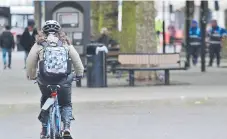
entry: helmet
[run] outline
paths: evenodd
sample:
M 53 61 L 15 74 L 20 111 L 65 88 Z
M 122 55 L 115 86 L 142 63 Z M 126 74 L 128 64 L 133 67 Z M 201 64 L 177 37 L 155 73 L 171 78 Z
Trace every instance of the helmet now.
M 57 21 L 53 20 L 48 20 L 48 22 L 47 20 L 42 28 L 43 32 L 46 33 L 55 32 L 55 33 L 60 31 L 61 30 L 61 26 L 60 25 Z

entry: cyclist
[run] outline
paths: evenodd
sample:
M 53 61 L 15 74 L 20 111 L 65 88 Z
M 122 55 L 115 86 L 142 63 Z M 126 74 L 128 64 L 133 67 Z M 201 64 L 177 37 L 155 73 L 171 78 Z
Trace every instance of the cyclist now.
M 40 90 L 42 94 L 41 101 L 41 107 L 50 96 L 50 91 L 47 87 L 47 85 L 56 84 L 60 85 L 61 87 L 58 92 L 59 92 L 58 97 L 59 105 L 61 109 L 61 112 L 63 124 L 63 137 L 68 138 L 72 138 L 70 132 L 70 127 L 72 115 L 71 92 L 71 85 L 74 77 L 75 77 L 71 70 L 70 65 L 74 64 L 73 65 L 76 73 L 76 78 L 80 78 L 83 76 L 84 68 L 79 55 L 74 47 L 71 45 L 64 32 L 61 32 L 61 27 L 58 22 L 53 20 L 45 21 L 45 25 L 42 28 L 42 32 L 39 32 L 36 38 L 36 42 L 29 53 L 26 64 L 27 78 L 31 80 L 36 79 L 38 83 Z M 42 121 L 42 126 L 41 139 L 47 139 L 49 135 L 48 135 L 47 131 L 48 115 L 48 111 L 43 118 L 47 120 Z M 67 55 L 69 57 L 66 63 L 66 61 Z M 39 71 L 37 73 L 37 66 Z M 68 63 L 70 60 L 72 63 Z

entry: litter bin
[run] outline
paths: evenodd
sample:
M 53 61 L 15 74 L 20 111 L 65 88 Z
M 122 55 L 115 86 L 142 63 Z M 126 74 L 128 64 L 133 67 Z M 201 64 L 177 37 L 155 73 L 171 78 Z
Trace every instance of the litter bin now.
M 108 53 L 108 49 L 107 48 L 104 44 L 98 43 L 92 43 L 87 45 L 87 87 L 107 87 L 107 81 L 106 64 L 106 53 Z

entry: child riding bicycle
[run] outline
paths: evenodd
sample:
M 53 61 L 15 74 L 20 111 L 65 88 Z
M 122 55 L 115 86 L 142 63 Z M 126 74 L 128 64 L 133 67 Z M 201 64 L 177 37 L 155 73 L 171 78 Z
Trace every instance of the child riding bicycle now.
M 50 91 L 47 87 L 47 85 L 56 84 L 60 85 L 61 87 L 58 92 L 59 92 L 58 98 L 59 104 L 61 108 L 61 113 L 63 124 L 63 137 L 66 136 L 72 138 L 70 132 L 70 128 L 72 113 L 71 92 L 71 88 L 72 82 L 75 77 L 71 70 L 71 64 L 74 68 L 76 73 L 76 78 L 80 78 L 83 76 L 84 68 L 79 55 L 74 47 L 71 45 L 64 32 L 61 32 L 61 27 L 58 22 L 53 20 L 45 21 L 45 25 L 42 28 L 42 32 L 39 33 L 36 39 L 36 42 L 32 48 L 28 56 L 26 63 L 27 70 L 27 75 L 28 79 L 32 80 L 36 79 L 38 83 L 40 90 L 42 94 L 41 101 L 41 108 L 50 95 Z M 42 123 L 41 139 L 47 139 L 49 135 L 48 135 L 47 131 L 48 119 L 48 114 L 47 112 L 45 122 Z M 37 66 L 39 71 L 37 74 Z

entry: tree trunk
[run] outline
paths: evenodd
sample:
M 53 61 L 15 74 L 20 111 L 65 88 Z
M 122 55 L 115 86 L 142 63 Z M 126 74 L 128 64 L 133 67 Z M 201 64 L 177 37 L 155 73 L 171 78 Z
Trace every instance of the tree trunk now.
M 155 15 L 156 13 L 154 5 L 154 1 L 138 1 L 136 8 L 136 52 L 147 53 L 156 53 L 157 51 L 157 43 L 155 29 Z M 141 80 L 142 79 L 147 79 L 156 78 L 156 76 L 155 72 L 137 72 L 136 74 L 136 78 Z M 149 65 L 143 65 L 146 66 L 151 66 Z
M 123 1 L 122 12 L 122 31 L 121 31 L 119 40 L 121 49 L 120 50 L 120 51 L 125 53 L 136 52 L 136 15 L 136 2 L 132 1 Z
M 117 31 L 117 17 L 115 17 L 111 15 L 117 7 L 117 2 L 113 1 L 93 1 L 91 2 L 92 16 L 92 23 L 93 23 L 92 27 L 93 33 L 96 37 L 97 38 L 99 36 L 101 28 L 105 27 L 109 30 L 111 37 L 115 38 L 119 35 L 116 35 Z
M 99 22 L 99 9 L 100 1 L 91 1 L 91 12 L 92 12 L 91 16 L 92 14 L 91 19 L 91 31 L 92 31 L 91 33 L 95 36 L 97 36 L 99 33 L 99 28 L 98 30 Z

